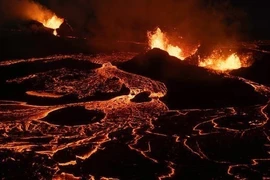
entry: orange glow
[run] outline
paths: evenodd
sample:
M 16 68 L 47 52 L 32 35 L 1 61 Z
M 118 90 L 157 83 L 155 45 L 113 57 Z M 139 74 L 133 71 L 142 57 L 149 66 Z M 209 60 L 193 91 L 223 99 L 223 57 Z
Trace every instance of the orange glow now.
M 59 98 L 63 97 L 63 95 L 59 95 L 51 93 L 44 92 L 32 91 L 26 91 L 26 95 L 27 94 L 31 96 L 43 97 L 52 98 Z
M 57 30 L 64 21 L 64 19 L 57 17 L 55 13 L 38 3 L 34 1 L 16 1 L 17 6 L 21 7 L 20 8 L 20 12 L 19 13 L 21 18 L 24 19 L 34 20 L 40 22 L 44 26 L 48 28 L 50 28 L 54 30 L 53 34 L 56 35 L 57 35 L 56 28 Z M 17 10 L 14 5 L 14 11 Z
M 57 33 L 56 28 L 53 32 L 53 35 L 57 36 Z
M 56 29 L 58 29 L 64 21 L 64 19 L 60 18 L 55 15 L 52 16 L 52 17 L 47 20 L 43 20 L 42 24 L 46 27 L 53 29 L 54 29 L 53 35 L 54 34 L 55 35 L 57 35 Z
M 225 57 L 219 54 L 218 51 L 214 51 L 212 55 L 209 57 L 203 60 L 199 61 L 199 66 L 204 67 L 211 69 L 222 71 L 238 69 L 242 67 L 243 65 L 241 62 L 240 57 L 235 53 L 233 53 L 227 57 Z
M 168 55 L 174 56 L 182 60 L 186 59 L 185 58 L 183 55 L 183 52 L 181 48 L 177 46 L 174 46 L 170 44 L 168 39 L 165 33 L 162 32 L 160 28 L 157 28 L 156 31 L 147 33 L 148 37 L 149 43 L 150 48 L 158 48 L 162 50 L 166 51 L 170 54 Z

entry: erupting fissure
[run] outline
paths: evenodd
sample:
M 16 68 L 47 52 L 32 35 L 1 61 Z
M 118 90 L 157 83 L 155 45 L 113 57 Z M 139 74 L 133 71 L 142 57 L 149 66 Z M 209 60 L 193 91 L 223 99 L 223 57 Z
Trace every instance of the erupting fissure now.
M 174 56 L 182 60 L 186 59 L 185 58 L 183 55 L 183 52 L 181 48 L 177 46 L 174 46 L 170 44 L 168 39 L 165 33 L 162 32 L 160 28 L 157 28 L 156 31 L 152 32 L 148 32 L 147 35 L 148 35 L 149 43 L 150 48 L 158 48 L 168 52 L 171 56 Z
M 223 71 L 230 70 L 238 69 L 242 67 L 242 64 L 239 56 L 235 53 L 232 54 L 227 57 L 227 58 L 220 55 L 218 55 L 217 51 L 214 51 L 213 54 L 209 55 L 211 56 L 207 58 L 202 60 L 203 61 L 199 61 L 199 66 L 209 68 L 215 70 Z
M 247 57 L 241 57 L 237 55 L 238 54 L 234 52 L 225 57 L 222 52 L 222 51 L 218 50 L 214 50 L 212 54 L 209 56 L 205 58 L 199 60 L 198 66 L 199 66 L 211 69 L 218 71 L 224 71 L 238 69 L 242 67 L 246 67 L 247 65 L 246 61 Z M 151 49 L 156 48 L 166 51 L 170 54 L 168 55 L 174 56 L 180 59 L 180 60 L 184 60 L 188 57 L 194 54 L 197 50 L 197 48 L 193 48 L 193 50 L 189 52 L 184 53 L 183 49 L 178 46 L 174 46 L 170 43 L 166 33 L 163 33 L 159 27 L 155 31 L 151 32 L 150 31 L 147 33 L 148 39 L 148 44 Z M 189 48 L 184 48 L 187 49 L 191 49 Z
M 44 6 L 34 1 L 26 0 L 28 1 L 14 1 L 14 5 L 15 4 L 17 5 L 13 8 L 16 9 L 15 7 L 19 6 L 20 8 L 20 14 L 21 14 L 20 18 L 32 20 L 40 22 L 43 26 L 54 30 L 53 33 L 56 37 L 57 33 L 57 31 L 56 31 L 61 25 L 64 21 L 64 19 L 57 16 L 56 13 L 55 13 L 48 9 Z
M 64 19 L 58 17 L 54 14 L 52 17 L 46 20 L 42 20 L 44 21 L 40 23 L 44 24 L 42 25 L 49 28 L 54 29 L 53 33 L 56 37 L 57 33 L 56 29 L 58 29 L 64 21 Z

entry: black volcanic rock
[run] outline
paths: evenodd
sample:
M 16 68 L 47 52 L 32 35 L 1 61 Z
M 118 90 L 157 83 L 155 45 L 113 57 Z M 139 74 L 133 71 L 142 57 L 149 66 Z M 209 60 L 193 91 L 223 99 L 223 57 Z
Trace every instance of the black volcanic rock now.
M 191 65 L 195 65 L 196 67 L 199 63 L 200 58 L 204 58 L 210 56 L 212 52 L 216 46 L 216 44 L 208 43 L 204 43 L 202 44 L 198 47 L 196 52 L 192 55 L 186 58 L 184 62 L 189 64 Z
M 97 122 L 101 120 L 105 117 L 105 113 L 95 110 L 88 110 L 83 107 L 79 106 L 75 107 L 69 107 L 57 110 L 52 112 L 48 114 L 49 115 L 42 120 L 44 120 L 50 123 L 60 125 L 70 125 L 68 126 L 79 125 L 88 124 Z
M 97 38 L 93 35 L 86 33 L 80 29 L 72 28 L 66 20 L 57 30 L 58 36 L 53 36 L 53 29 L 47 28 L 40 23 L 36 21 L 31 21 L 24 20 L 20 21 L 11 21 L 0 25 L 0 60 L 23 59 L 31 58 L 36 57 L 41 57 L 58 54 L 94 54 L 103 53 L 126 52 L 140 52 L 145 49 L 145 45 L 130 42 L 111 40 L 103 37 Z
M 255 56 L 255 61 L 252 65 L 252 66 L 246 68 L 242 68 L 237 70 L 232 71 L 231 74 L 234 75 L 243 77 L 249 79 L 253 81 L 267 85 L 270 85 L 270 54 L 264 53 L 257 54 L 256 58 Z
M 133 73 L 142 75 L 165 83 L 169 93 L 162 99 L 169 107 L 174 109 L 181 108 L 205 108 L 231 106 L 242 106 L 251 105 L 264 102 L 267 100 L 255 91 L 252 87 L 239 80 L 224 77 L 224 75 L 215 73 L 200 67 L 190 65 L 174 57 L 168 55 L 168 53 L 159 49 L 154 49 L 142 54 L 141 54 L 126 62 L 116 65 L 121 69 Z
M 2 29 L 3 29 L 15 31 L 20 32 L 28 32 L 44 34 L 51 34 L 53 33 L 53 29 L 48 28 L 44 26 L 43 25 L 43 24 L 37 21 L 33 20 L 14 20 L 12 21 L 6 22 L 0 25 L 2 31 Z
M 151 98 L 148 96 L 150 96 L 150 92 L 144 92 L 137 94 L 132 100 L 131 98 L 131 102 L 139 102 L 137 103 L 142 102 L 147 102 L 151 101 Z
M 202 79 L 209 79 L 214 74 L 208 72 L 203 68 L 192 66 L 182 61 L 175 57 L 171 56 L 166 52 L 156 48 L 149 51 L 144 54 L 141 54 L 128 61 L 118 65 L 119 68 L 130 72 L 146 76 L 159 81 L 165 82 L 172 79 L 185 81 L 187 79 L 195 79 L 196 76 L 198 76 Z
M 19 100 L 29 103 L 27 104 L 44 105 L 54 105 L 78 102 L 107 100 L 122 95 L 127 95 L 130 93 L 130 89 L 126 85 L 121 83 L 119 77 L 113 77 L 105 79 L 101 78 L 99 81 L 94 70 L 102 66 L 99 64 L 93 63 L 87 60 L 78 60 L 76 56 L 72 57 L 59 55 L 59 56 L 46 57 L 42 59 L 33 61 L 22 61 L 9 65 L 0 66 L 0 71 L 2 75 L 0 78 L 0 84 L 1 90 L 0 99 L 11 100 Z M 44 93 L 47 93 L 59 96 L 57 97 L 47 96 L 40 95 Z M 95 89 L 93 83 L 89 83 L 92 79 L 95 84 Z M 23 80 L 22 77 L 30 77 Z M 67 87 L 72 87 L 71 89 L 65 88 Z M 30 91 L 30 94 L 26 93 Z
M 50 168 L 50 166 L 56 166 L 57 163 L 46 155 L 39 154 L 32 151 L 28 152 L 21 153 L 19 152 L 15 152 L 12 150 L 5 150 L 5 149 L 0 151 L 0 163 L 1 169 L 0 178 L 3 179 L 21 179 L 19 178 L 28 179 L 52 179 L 52 177 L 55 173 L 54 169 Z M 43 167 L 45 168 L 41 168 L 41 163 Z
M 0 60 L 5 60 L 27 58 L 38 57 L 42 57 L 57 54 L 64 54 L 87 53 L 93 53 L 93 49 L 89 48 L 87 40 L 81 39 L 74 39 L 62 37 L 55 36 L 52 34 L 54 30 L 47 28 L 34 25 L 34 27 L 24 29 L 24 28 L 15 30 L 9 29 L 0 29 L 0 45 L 1 51 Z
M 77 36 L 70 25 L 69 25 L 67 21 L 64 21 L 61 25 L 57 30 L 57 33 L 61 36 L 70 36 L 74 37 L 72 36 Z
M 0 79 L 0 83 L 1 81 L 5 81 L 8 79 L 15 78 L 23 76 L 25 76 L 36 73 L 45 72 L 51 70 L 63 68 L 75 69 L 84 70 L 91 70 L 96 69 L 101 67 L 101 65 L 87 61 L 79 61 L 75 59 L 62 57 L 62 59 L 54 61 L 53 57 L 47 59 L 48 61 L 47 62 L 41 61 L 37 61 L 29 63 L 21 62 L 14 64 L 10 66 L 0 66 L 1 75 Z

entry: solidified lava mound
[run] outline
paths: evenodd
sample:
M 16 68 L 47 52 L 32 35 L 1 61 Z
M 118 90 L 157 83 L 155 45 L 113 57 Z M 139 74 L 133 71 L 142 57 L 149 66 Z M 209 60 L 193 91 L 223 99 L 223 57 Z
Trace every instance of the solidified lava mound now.
M 132 51 L 136 52 L 144 50 L 145 47 L 138 44 L 133 44 L 111 40 L 105 38 L 90 39 L 85 37 L 85 33 L 81 33 L 73 30 L 65 21 L 57 30 L 58 36 L 53 36 L 53 29 L 47 28 L 40 23 L 36 21 L 24 21 L 14 22 L 3 25 L 1 23 L 0 32 L 0 44 L 1 50 L 0 61 L 14 59 L 20 59 L 24 58 L 41 57 L 58 54 L 95 54 L 104 53 L 123 52 L 121 51 L 128 52 Z
M 104 118 L 106 114 L 101 111 L 95 110 L 88 110 L 81 106 L 76 106 L 78 107 L 69 107 L 57 110 L 52 112 L 48 114 L 48 116 L 43 119 L 43 120 L 53 124 L 62 125 L 69 125 L 67 126 L 79 125 L 88 124 L 98 122 Z
M 150 92 L 144 92 L 137 94 L 132 100 L 131 98 L 131 102 L 138 102 L 136 103 L 143 102 L 147 102 L 151 101 L 151 98 L 148 96 L 150 96 Z
M 93 53 L 92 48 L 89 48 L 86 40 L 82 39 L 62 38 L 57 37 L 52 34 L 53 29 L 49 29 L 42 26 L 39 26 L 33 29 L 31 28 L 20 28 L 13 31 L 9 30 L 0 30 L 1 53 L 0 60 L 13 59 L 27 58 L 36 57 L 42 57 L 50 55 L 59 54 L 64 54 L 87 53 Z
M 48 57 L 45 62 L 43 61 L 36 61 L 29 63 L 23 62 L 16 63 L 10 66 L 0 66 L 0 71 L 2 72 L 2 76 L 0 78 L 0 82 L 8 79 L 25 76 L 36 73 L 45 72 L 51 70 L 56 70 L 62 68 L 74 69 L 83 70 L 91 70 L 96 69 L 101 67 L 101 65 L 87 61 L 79 61 L 75 59 L 69 58 L 64 58 L 64 57 L 61 59 L 56 61 L 52 58 Z
M 0 97 L 7 100 L 19 99 L 28 102 L 29 104 L 48 105 L 64 104 L 70 102 L 94 101 L 97 100 L 105 100 L 113 98 L 117 96 L 129 94 L 129 88 L 122 84 L 120 78 L 107 78 L 97 74 L 95 70 L 101 67 L 101 65 L 85 60 L 78 60 L 70 58 L 65 58 L 64 56 L 59 59 L 56 57 L 49 57 L 43 60 L 31 62 L 21 62 L 4 66 L 0 66 L 0 70 L 3 74 L 0 78 L 0 87 L 2 87 Z M 53 96 L 44 96 L 44 93 L 49 94 Z M 26 93 L 31 92 L 33 93 Z
M 168 55 L 168 53 L 159 49 L 154 49 L 142 54 L 141 54 L 126 62 L 116 65 L 121 69 L 133 73 L 145 76 L 163 82 L 168 89 L 168 93 L 162 100 L 171 108 L 206 108 L 230 106 L 246 106 L 261 103 L 266 101 L 263 96 L 254 91 L 252 87 L 237 79 L 229 78 L 225 77 L 223 74 L 216 74 L 204 68 L 190 65 L 174 57 Z

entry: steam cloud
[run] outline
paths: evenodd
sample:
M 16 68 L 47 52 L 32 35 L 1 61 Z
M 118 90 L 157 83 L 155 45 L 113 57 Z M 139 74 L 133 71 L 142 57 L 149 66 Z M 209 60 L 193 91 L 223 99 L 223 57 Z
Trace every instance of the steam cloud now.
M 231 40 L 239 37 L 238 30 L 244 17 L 242 13 L 231 7 L 229 1 L 213 0 L 134 0 L 130 1 L 124 0 L 80 0 L 76 1 L 72 0 L 40 0 L 39 2 L 66 19 L 78 31 L 92 37 L 107 41 L 112 40 L 128 40 L 145 41 L 147 31 L 152 30 L 158 26 L 173 37 L 181 36 L 190 41 L 201 41 L 206 42 Z M 44 10 L 44 7 L 33 1 L 27 0 L 1 0 L 1 10 L 5 18 L 20 18 L 31 19 L 32 14 L 38 14 L 42 16 L 47 14 L 39 14 L 40 9 Z
M 48 19 L 49 18 L 53 15 L 53 12 L 47 9 L 47 8 L 36 2 L 28 0 L 1 0 L 0 3 L 1 11 L 3 20 L 17 19 L 28 20 L 35 20 L 41 22 Z
M 132 40 L 142 40 L 145 38 L 147 30 L 152 30 L 159 25 L 163 30 L 169 34 L 175 33 L 191 40 L 207 41 L 221 39 L 219 40 L 231 39 L 238 37 L 237 30 L 243 17 L 241 13 L 230 6 L 228 1 L 219 1 L 187 0 L 135 0 L 131 1 L 121 0 L 94 0 L 90 1 L 85 0 L 77 1 L 59 1 L 51 0 L 49 6 L 62 13 L 61 15 L 67 19 L 78 28 L 86 30 L 91 34 L 97 37 L 101 37 L 105 39 Z

